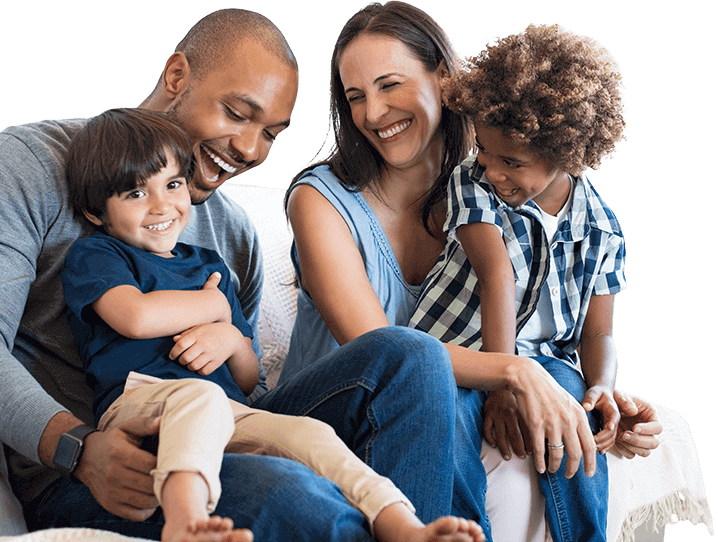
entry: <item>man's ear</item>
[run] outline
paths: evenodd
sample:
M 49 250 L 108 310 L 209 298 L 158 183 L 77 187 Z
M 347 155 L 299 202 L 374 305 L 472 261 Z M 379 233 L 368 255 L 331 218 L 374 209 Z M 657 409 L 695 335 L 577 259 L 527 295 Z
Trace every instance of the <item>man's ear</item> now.
M 168 60 L 163 71 L 162 82 L 162 86 L 165 97 L 171 101 L 175 99 L 185 91 L 189 87 L 190 73 L 190 67 L 187 59 L 184 53 L 180 52 L 175 52 Z
M 94 225 L 99 227 L 103 226 L 103 223 L 101 219 L 85 210 L 83 213 L 88 220 Z

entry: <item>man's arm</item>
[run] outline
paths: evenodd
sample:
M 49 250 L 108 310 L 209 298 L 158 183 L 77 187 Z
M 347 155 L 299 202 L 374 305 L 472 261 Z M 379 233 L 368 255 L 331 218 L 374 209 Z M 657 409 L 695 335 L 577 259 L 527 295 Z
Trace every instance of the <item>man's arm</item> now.
M 59 265 L 74 236 L 79 236 L 79 224 L 72 222 L 64 204 L 57 173 L 47 169 L 54 166 L 49 154 L 34 138 L 37 148 L 32 150 L 16 136 L 6 132 L 0 135 L 0 221 L 4 224 L 0 231 L 0 370 L 3 376 L 0 380 L 0 440 L 17 452 L 36 462 L 51 465 L 60 435 L 82 423 L 47 393 L 12 352 L 23 315 L 32 303 L 41 303 L 45 318 L 44 327 L 52 327 L 62 316 L 62 311 Z M 94 434 L 88 437 L 78 473 L 79 479 L 90 480 L 83 474 L 93 464 L 102 466 L 105 471 L 114 469 L 117 463 L 112 450 L 124 447 L 116 445 L 119 436 L 117 432 L 110 434 Z M 113 488 L 113 481 L 103 476 L 95 476 L 91 490 L 100 503 L 109 511 L 130 519 L 142 519 L 147 513 L 137 515 L 125 511 Z M 133 450 L 126 454 L 126 465 L 144 465 L 155 458 L 131 444 Z M 148 469 L 131 477 L 120 474 L 126 488 L 139 487 L 151 482 Z M 62 129 L 57 128 L 52 135 L 54 148 L 58 154 L 69 139 Z M 129 499 L 148 509 L 156 507 L 156 502 L 144 500 L 139 492 L 128 489 Z M 44 266 L 39 268 L 38 261 L 45 244 L 53 242 Z M 34 283 L 40 283 L 42 292 L 32 298 L 30 293 Z M 79 390 L 60 390 L 78 396 Z M 37 155 L 44 151 L 46 156 L 41 160 Z M 54 303 L 47 300 L 48 295 L 53 297 Z

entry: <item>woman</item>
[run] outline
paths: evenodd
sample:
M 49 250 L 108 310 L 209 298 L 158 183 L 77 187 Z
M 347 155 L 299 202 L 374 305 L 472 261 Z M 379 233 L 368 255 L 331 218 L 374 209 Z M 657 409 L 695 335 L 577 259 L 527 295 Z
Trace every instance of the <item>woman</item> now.
M 287 210 L 295 236 L 293 256 L 300 284 L 297 319 L 281 382 L 287 379 L 334 348 L 379 327 L 407 324 L 423 281 L 444 246 L 445 188 L 451 170 L 469 153 L 469 129 L 462 118 L 441 107 L 441 81 L 455 70 L 456 59 L 449 41 L 435 22 L 423 12 L 399 1 L 369 6 L 350 19 L 340 34 L 332 57 L 331 94 L 336 146 L 329 159 L 302 172 L 293 182 L 287 194 Z M 557 471 L 565 450 L 550 450 L 548 466 L 544 460 L 544 441 L 564 440 L 568 475 L 575 473 L 582 457 L 587 474 L 593 472 L 596 448 L 581 406 L 558 387 L 534 361 L 514 356 L 474 352 L 447 344 L 459 393 L 453 513 L 481 521 L 485 531 L 491 533 L 484 514 L 486 481 L 480 459 L 483 396 L 475 390 L 511 390 L 497 397 L 512 407 L 508 410 L 495 408 L 499 401 L 487 403 L 503 455 L 510 454 L 504 430 L 508 430 L 516 454 L 525 455 L 517 419 L 509 412 L 517 408 L 531 431 L 530 444 L 537 470 Z M 516 530 L 541 536 L 541 513 L 519 521 L 494 526 L 495 535 L 516 541 Z M 531 481 L 524 474 L 525 486 L 518 494 L 530 497 Z M 656 444 L 647 440 L 631 452 L 643 452 Z M 512 504 L 510 516 L 523 506 Z

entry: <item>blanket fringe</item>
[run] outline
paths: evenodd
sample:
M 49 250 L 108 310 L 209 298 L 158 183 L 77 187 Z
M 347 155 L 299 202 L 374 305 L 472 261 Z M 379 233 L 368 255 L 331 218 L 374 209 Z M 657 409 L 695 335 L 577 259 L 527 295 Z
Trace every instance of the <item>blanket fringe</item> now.
M 682 521 L 689 521 L 695 525 L 701 523 L 705 524 L 710 534 L 714 536 L 712 518 L 707 499 L 701 498 L 694 498 L 689 491 L 678 491 L 655 502 L 632 511 L 623 523 L 617 542 L 635 542 L 635 529 L 645 522 L 655 532 L 659 532 L 660 527 Z

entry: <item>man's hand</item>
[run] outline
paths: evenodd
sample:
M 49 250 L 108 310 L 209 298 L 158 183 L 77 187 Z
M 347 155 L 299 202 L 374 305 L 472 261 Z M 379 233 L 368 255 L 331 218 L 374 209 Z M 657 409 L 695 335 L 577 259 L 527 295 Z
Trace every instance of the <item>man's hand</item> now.
M 633 397 L 626 393 L 616 390 L 614 396 L 621 415 L 616 442 L 615 450 L 625 457 L 631 459 L 637 455 L 644 457 L 649 456 L 652 451 L 658 447 L 659 443 L 657 436 L 661 433 L 663 428 L 655 408 L 647 402 L 637 397 Z
M 100 505 L 108 511 L 131 521 L 143 521 L 150 517 L 158 506 L 158 502 L 153 493 L 153 480 L 149 472 L 156 467 L 156 456 L 139 448 L 144 437 L 157 435 L 159 431 L 159 418 L 136 417 L 131 419 L 108 431 L 100 431 L 90 434 L 85 440 L 85 446 L 79 465 L 74 474 L 83 483 L 87 486 Z
M 505 460 L 511 459 L 512 451 L 519 457 L 523 459 L 526 455 L 531 453 L 530 445 L 531 437 L 521 417 L 516 399 L 509 390 L 495 390 L 490 392 L 484 404 L 484 437 L 491 447 L 497 447 Z

